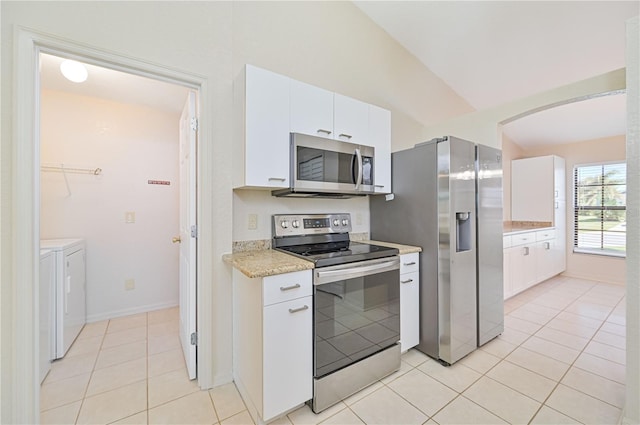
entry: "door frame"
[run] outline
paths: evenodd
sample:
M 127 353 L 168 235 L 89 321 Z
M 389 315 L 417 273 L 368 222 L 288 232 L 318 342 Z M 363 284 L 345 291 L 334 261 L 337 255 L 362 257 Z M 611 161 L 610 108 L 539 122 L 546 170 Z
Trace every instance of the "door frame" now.
M 38 57 L 41 52 L 62 56 L 92 64 L 191 88 L 198 92 L 200 118 L 196 145 L 197 159 L 196 181 L 197 217 L 212 217 L 213 202 L 201 195 L 212 192 L 213 179 L 212 154 L 210 112 L 212 108 L 207 78 L 157 64 L 102 50 L 24 28 L 17 28 L 14 40 L 13 110 L 11 188 L 13 236 L 11 242 L 13 265 L 10 285 L 13 298 L 12 325 L 12 345 L 7 351 L 11 352 L 11 364 L 14 371 L 12 395 L 3 393 L 3 397 L 13 397 L 11 418 L 13 423 L 39 423 L 40 384 L 38 377 L 38 305 L 39 255 L 37 251 L 39 240 L 40 183 L 39 178 L 40 147 L 39 132 L 40 117 Z M 212 258 L 212 228 L 204 219 L 199 225 L 196 253 L 198 343 L 198 383 L 201 388 L 209 388 L 213 385 L 211 360 L 213 356 L 211 332 L 213 317 L 213 287 L 199 282 L 212 282 L 212 269 L 203 266 L 202 258 Z

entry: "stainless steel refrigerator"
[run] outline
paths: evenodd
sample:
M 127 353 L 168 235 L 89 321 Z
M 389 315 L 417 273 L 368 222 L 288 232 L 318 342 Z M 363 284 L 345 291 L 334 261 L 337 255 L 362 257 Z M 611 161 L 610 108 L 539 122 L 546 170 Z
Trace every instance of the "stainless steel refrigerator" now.
M 417 347 L 422 352 L 447 364 L 452 364 L 501 333 L 503 328 L 502 178 L 501 151 L 454 137 L 447 136 L 417 145 L 413 148 L 392 153 L 392 195 L 370 197 L 371 239 L 420 246 L 423 250 L 420 256 L 420 341 Z

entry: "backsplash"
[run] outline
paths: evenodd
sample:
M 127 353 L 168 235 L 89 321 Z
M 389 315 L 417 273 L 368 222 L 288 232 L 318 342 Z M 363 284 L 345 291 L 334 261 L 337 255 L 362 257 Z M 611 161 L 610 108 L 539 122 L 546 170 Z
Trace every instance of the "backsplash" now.
M 277 214 L 348 213 L 352 216 L 352 233 L 366 233 L 370 231 L 369 201 L 367 197 L 359 197 L 348 199 L 316 199 L 282 198 L 273 197 L 268 190 L 243 190 L 234 190 L 233 197 L 233 242 L 247 241 L 252 242 L 268 240 L 272 239 L 272 215 Z M 250 215 L 255 215 L 255 229 L 249 229 Z

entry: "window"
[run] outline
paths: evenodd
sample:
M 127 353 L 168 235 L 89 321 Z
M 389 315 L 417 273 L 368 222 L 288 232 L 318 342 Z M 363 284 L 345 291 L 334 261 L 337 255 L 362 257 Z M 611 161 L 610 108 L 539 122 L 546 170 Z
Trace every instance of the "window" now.
M 574 252 L 579 252 L 618 256 L 625 256 L 626 252 L 626 163 L 609 163 L 596 165 L 576 166 L 574 170 Z

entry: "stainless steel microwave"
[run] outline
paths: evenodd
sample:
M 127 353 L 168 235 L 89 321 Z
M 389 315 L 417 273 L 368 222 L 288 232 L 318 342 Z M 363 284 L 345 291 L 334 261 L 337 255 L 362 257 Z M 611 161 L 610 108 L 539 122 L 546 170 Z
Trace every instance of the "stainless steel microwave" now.
M 308 197 L 327 197 L 346 198 L 374 193 L 374 147 L 361 145 L 298 133 L 290 133 L 290 188 L 272 191 L 273 196 Z

